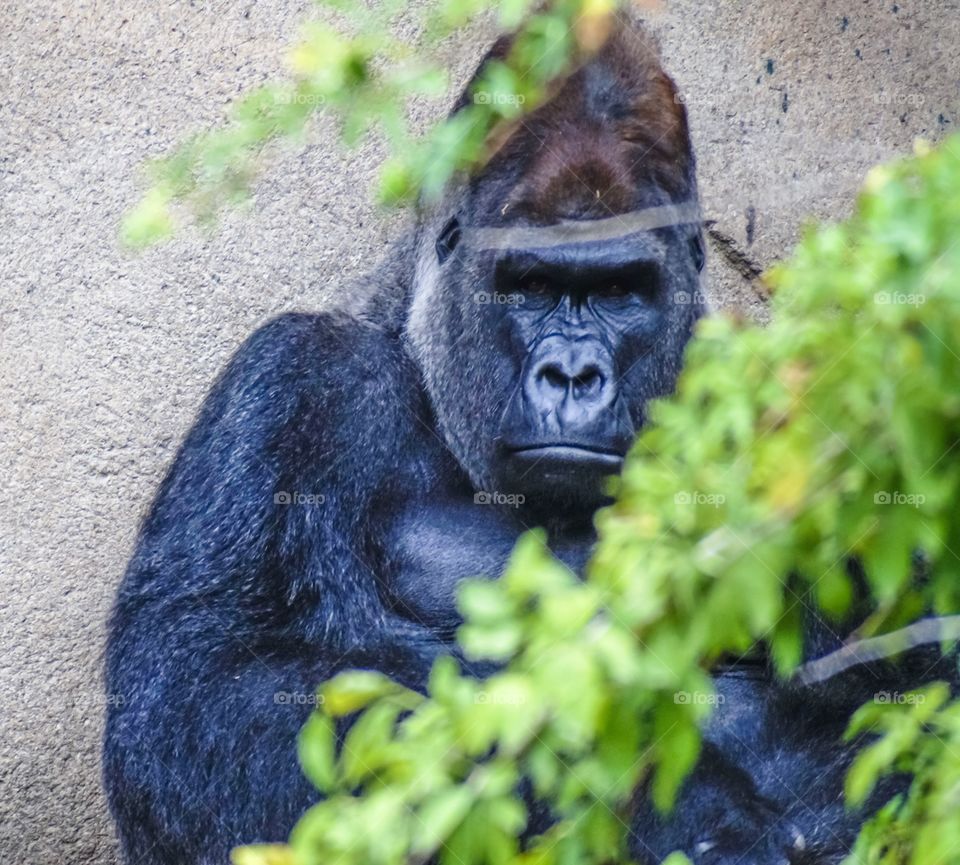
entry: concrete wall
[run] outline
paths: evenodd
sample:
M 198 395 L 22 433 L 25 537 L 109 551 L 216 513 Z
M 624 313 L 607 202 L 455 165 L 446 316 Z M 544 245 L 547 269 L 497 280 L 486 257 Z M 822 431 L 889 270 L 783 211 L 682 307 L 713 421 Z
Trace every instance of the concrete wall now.
M 335 298 L 342 275 L 364 269 L 397 230 L 399 218 L 380 215 L 367 195 L 379 154 L 372 147 L 344 159 L 323 123 L 306 148 L 285 150 L 266 172 L 251 213 L 233 214 L 212 237 L 190 233 L 137 257 L 117 248 L 116 221 L 138 194 L 138 167 L 192 130 L 215 122 L 238 92 L 279 72 L 281 51 L 307 10 L 307 2 L 190 2 L 148 3 L 11 0 L 0 20 L 0 496 L 0 859 L 33 864 L 114 862 L 115 849 L 99 786 L 100 671 L 105 619 L 141 516 L 212 378 L 244 336 L 265 319 L 285 309 L 315 309 Z M 804 218 L 844 216 L 866 168 L 909 148 L 917 135 L 935 139 L 960 124 L 960 4 L 955 0 L 827 0 L 797 3 L 784 0 L 668 0 L 656 21 L 669 63 L 691 107 L 707 215 L 759 265 L 767 265 L 791 245 Z M 713 290 L 724 304 L 760 313 L 754 289 L 714 252 L 710 269 Z M 448 52 L 461 78 L 468 73 L 484 41 L 472 34 Z

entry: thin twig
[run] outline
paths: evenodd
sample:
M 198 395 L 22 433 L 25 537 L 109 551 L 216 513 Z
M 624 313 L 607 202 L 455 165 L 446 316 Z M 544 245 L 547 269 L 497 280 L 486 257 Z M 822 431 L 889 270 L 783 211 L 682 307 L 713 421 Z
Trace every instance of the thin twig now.
M 960 614 L 925 619 L 891 633 L 850 643 L 838 650 L 801 666 L 794 675 L 801 684 L 815 684 L 826 680 L 854 666 L 893 656 L 918 646 L 944 641 L 960 640 Z

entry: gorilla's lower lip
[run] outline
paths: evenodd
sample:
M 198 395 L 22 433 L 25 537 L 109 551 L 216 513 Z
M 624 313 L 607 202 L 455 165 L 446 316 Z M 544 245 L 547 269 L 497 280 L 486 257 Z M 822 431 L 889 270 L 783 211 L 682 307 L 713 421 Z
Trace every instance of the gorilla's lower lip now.
M 617 468 L 621 465 L 624 459 L 624 454 L 611 448 L 593 447 L 575 444 L 563 443 L 550 443 L 516 447 L 511 449 L 511 455 L 517 458 L 529 461 L 549 460 L 558 462 L 577 463 L 589 463 Z

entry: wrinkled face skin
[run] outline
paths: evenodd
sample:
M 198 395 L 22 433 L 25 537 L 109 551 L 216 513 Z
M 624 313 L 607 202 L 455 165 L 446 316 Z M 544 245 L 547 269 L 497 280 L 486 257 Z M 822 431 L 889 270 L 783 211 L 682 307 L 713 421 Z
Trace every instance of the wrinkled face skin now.
M 670 345 L 678 355 L 689 332 L 689 310 L 675 303 L 676 283 L 665 271 L 666 250 L 654 237 L 627 243 L 590 243 L 578 248 L 511 252 L 501 256 L 492 274 L 498 295 L 515 295 L 518 302 L 505 308 L 490 326 L 508 335 L 515 364 L 512 390 L 501 418 L 493 470 L 507 489 L 515 489 L 533 501 L 581 501 L 587 509 L 599 504 L 605 476 L 617 472 L 643 420 L 645 401 L 672 388 L 680 359 L 657 351 Z M 648 359 L 660 356 L 660 363 L 652 366 Z
M 424 240 L 410 328 L 443 436 L 478 490 L 523 496 L 530 511 L 583 519 L 604 501 L 605 479 L 620 470 L 624 455 L 644 421 L 646 401 L 672 391 L 693 325 L 703 311 L 698 287 L 702 250 L 698 226 L 679 226 L 635 233 L 620 238 L 492 250 L 472 247 L 470 230 L 452 219 L 438 231 L 433 244 Z M 519 239 L 536 241 L 536 232 L 525 231 Z

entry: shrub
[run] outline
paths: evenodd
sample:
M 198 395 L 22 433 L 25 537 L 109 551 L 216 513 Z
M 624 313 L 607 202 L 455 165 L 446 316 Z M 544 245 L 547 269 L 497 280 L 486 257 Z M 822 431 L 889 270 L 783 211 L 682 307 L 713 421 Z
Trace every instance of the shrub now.
M 712 701 L 677 696 L 712 693 L 708 670 L 719 657 L 765 643 L 781 675 L 789 675 L 801 660 L 801 596 L 807 591 L 830 617 L 848 611 L 854 591 L 846 563 L 853 556 L 864 564 L 873 613 L 856 632 L 861 639 L 908 625 L 925 611 L 946 614 L 957 611 L 960 580 L 957 446 L 960 428 L 960 137 L 941 146 L 870 174 L 853 216 L 846 223 L 810 229 L 790 260 L 771 272 L 772 324 L 765 328 L 721 315 L 705 320 L 692 344 L 677 394 L 655 406 L 616 486 L 616 503 L 597 514 L 600 542 L 583 581 L 552 558 L 536 531 L 522 539 L 502 580 L 469 582 L 459 598 L 466 620 L 458 639 L 469 656 L 502 661 L 502 671 L 481 682 L 462 675 L 452 659 L 435 664 L 427 696 L 416 695 L 373 673 L 347 673 L 322 686 L 322 703 L 303 731 L 299 750 L 304 770 L 325 796 L 296 826 L 288 847 L 243 848 L 237 863 L 399 865 L 436 856 L 443 865 L 504 865 L 512 862 L 575 865 L 626 860 L 623 813 L 632 791 L 649 775 L 655 802 L 666 810 L 699 751 L 699 730 Z M 960 707 L 943 684 L 933 684 L 921 699 L 869 705 L 854 718 L 852 732 L 877 734 L 856 760 L 847 783 L 850 802 L 862 801 L 880 775 L 893 770 L 916 774 L 909 796 L 890 802 L 866 827 L 855 852 L 861 862 L 933 864 L 950 860 L 960 845 Z M 558 818 L 546 835 L 519 842 L 528 812 L 517 787 L 523 777 Z M 359 712 L 338 748 L 336 723 Z M 923 563 L 924 581 L 914 580 L 917 560 Z

